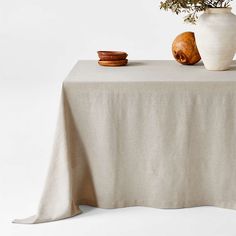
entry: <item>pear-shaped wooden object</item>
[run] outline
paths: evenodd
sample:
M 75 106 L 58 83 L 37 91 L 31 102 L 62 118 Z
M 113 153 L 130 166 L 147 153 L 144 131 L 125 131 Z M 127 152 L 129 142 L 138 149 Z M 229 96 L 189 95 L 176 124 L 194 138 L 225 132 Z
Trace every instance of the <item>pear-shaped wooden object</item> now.
M 201 58 L 196 45 L 194 33 L 192 32 L 186 32 L 182 33 L 176 37 L 172 45 L 172 52 L 175 59 L 180 63 L 186 65 L 192 65 L 198 62 Z

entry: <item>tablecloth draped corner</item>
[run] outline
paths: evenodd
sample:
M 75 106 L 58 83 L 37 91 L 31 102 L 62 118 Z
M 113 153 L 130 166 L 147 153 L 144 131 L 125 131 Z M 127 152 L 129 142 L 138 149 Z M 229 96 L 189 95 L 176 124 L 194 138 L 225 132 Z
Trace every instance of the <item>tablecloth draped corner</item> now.
M 46 179 L 46 183 L 40 202 L 37 214 L 33 216 L 23 219 L 17 219 L 13 220 L 13 223 L 25 224 L 44 223 L 42 222 L 54 221 L 74 216 L 81 213 L 81 211 L 77 203 L 77 199 L 74 199 L 72 182 L 71 169 L 72 168 L 71 163 L 69 142 L 68 138 L 70 134 L 71 115 L 69 109 L 64 88 L 63 84 L 62 89 L 59 115 L 56 128 L 55 141 L 53 149 L 52 157 L 48 172 L 48 175 Z

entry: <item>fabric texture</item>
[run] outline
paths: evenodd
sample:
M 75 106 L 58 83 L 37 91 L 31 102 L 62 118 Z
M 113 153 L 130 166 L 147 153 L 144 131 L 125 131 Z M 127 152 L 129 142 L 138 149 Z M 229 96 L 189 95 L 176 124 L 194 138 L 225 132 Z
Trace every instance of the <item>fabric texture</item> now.
M 161 208 L 178 208 L 208 205 L 236 209 L 236 69 L 234 65 L 228 72 L 210 72 L 205 70 L 202 65 L 190 66 L 182 66 L 172 61 L 141 61 L 131 62 L 130 66 L 117 68 L 107 68 L 98 66 L 96 61 L 81 61 L 76 65 L 63 84 L 62 90 L 61 105 L 52 159 L 44 191 L 40 203 L 37 215 L 26 219 L 13 221 L 17 223 L 41 223 L 66 218 L 80 213 L 79 205 L 83 204 L 105 208 L 113 208 L 133 206 L 143 206 Z

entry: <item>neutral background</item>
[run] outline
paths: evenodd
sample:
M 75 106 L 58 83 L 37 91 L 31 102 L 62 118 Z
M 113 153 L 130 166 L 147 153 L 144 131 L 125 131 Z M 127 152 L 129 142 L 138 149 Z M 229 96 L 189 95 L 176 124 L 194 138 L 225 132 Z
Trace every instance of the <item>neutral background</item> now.
M 124 50 L 128 52 L 130 59 L 172 59 L 170 47 L 175 36 L 183 31 L 194 31 L 194 27 L 184 24 L 182 18 L 159 10 L 159 0 L 153 0 L 36 0 L 0 0 L 0 235 L 34 236 L 41 235 L 49 236 L 54 235 L 110 235 L 124 235 L 199 236 L 236 236 L 236 211 L 209 207 L 175 210 L 163 210 L 148 208 L 130 208 L 111 210 L 105 210 L 83 207 L 84 214 L 71 219 L 52 223 L 37 225 L 19 225 L 11 224 L 11 220 L 16 217 L 24 217 L 35 213 L 42 190 L 49 162 L 58 109 L 61 84 L 63 80 L 78 59 L 96 59 L 96 50 Z M 234 3 L 234 13 L 236 8 Z

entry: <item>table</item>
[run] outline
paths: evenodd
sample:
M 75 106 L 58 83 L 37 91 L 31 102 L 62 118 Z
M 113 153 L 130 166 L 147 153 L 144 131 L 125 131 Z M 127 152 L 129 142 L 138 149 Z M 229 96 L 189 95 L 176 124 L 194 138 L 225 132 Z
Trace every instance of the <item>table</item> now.
M 236 63 L 229 71 L 219 72 L 205 70 L 201 63 L 194 66 L 184 66 L 172 61 L 130 61 L 129 66 L 123 67 L 111 68 L 99 66 L 96 61 L 79 61 L 63 84 L 60 110 L 51 163 L 37 214 L 29 218 L 13 221 L 17 223 L 39 223 L 62 219 L 81 213 L 78 205 L 83 204 L 105 208 L 114 208 L 132 206 L 144 206 L 160 208 L 179 208 L 208 205 L 236 209 Z

